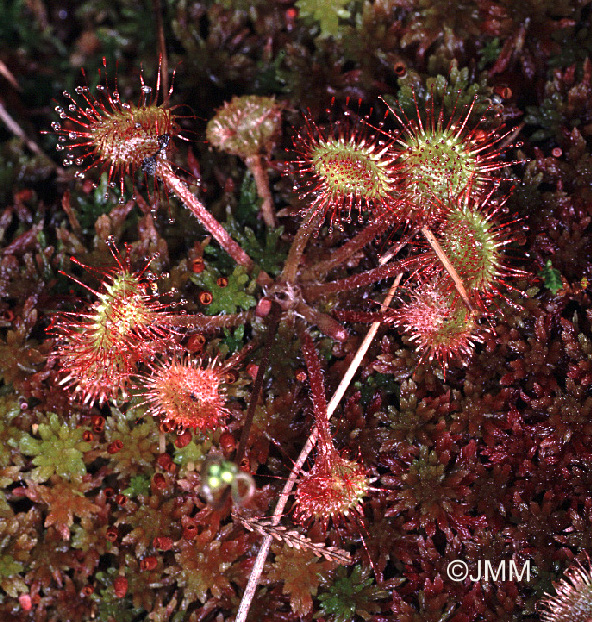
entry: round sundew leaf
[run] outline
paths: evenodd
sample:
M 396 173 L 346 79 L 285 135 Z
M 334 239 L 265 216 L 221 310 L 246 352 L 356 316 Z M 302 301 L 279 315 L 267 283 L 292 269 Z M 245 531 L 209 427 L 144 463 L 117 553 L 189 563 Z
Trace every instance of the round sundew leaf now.
M 357 511 L 364 497 L 368 491 L 368 481 L 364 468 L 357 462 L 343 458 L 335 449 L 326 453 L 322 453 L 317 457 L 317 461 L 311 472 L 302 478 L 298 485 L 296 496 L 295 516 L 302 524 L 314 518 L 326 523 L 330 520 L 339 520 L 353 512 Z
M 226 153 L 239 156 L 244 159 L 261 154 L 269 154 L 273 148 L 281 125 L 281 108 L 274 98 L 250 95 L 241 97 L 236 96 L 217 111 L 214 117 L 208 122 L 206 130 L 206 138 L 213 145 Z
M 178 430 L 193 429 L 203 430 L 216 428 L 221 425 L 228 412 L 222 387 L 223 372 L 214 365 L 203 367 L 198 363 L 188 359 L 180 360 L 174 357 L 152 367 L 150 375 L 142 377 L 143 394 L 149 413 L 172 425 Z
M 468 290 L 476 290 L 484 293 L 491 288 L 499 273 L 500 263 L 500 251 L 501 243 L 494 230 L 494 225 L 487 216 L 476 211 L 466 210 L 454 210 L 448 215 L 446 223 L 442 231 L 441 245 Z

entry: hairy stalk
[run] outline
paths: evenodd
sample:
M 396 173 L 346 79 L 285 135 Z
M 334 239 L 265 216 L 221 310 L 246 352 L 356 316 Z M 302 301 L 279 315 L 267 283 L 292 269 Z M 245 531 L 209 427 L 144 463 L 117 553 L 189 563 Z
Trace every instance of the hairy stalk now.
M 276 228 L 277 224 L 274 207 L 273 199 L 270 191 L 269 182 L 269 176 L 262 156 L 258 154 L 246 158 L 245 163 L 253 175 L 255 182 L 258 195 L 262 199 L 261 212 L 264 221 L 267 226 L 271 228 Z
M 309 385 L 311 390 L 314 416 L 322 441 L 330 441 L 330 433 L 327 416 L 327 406 L 323 373 L 316 348 L 310 335 L 306 331 L 302 330 L 300 331 L 301 349 L 305 359 Z
M 471 311 L 473 310 L 468 295 L 461 279 L 456 270 L 450 261 L 432 232 L 427 227 L 423 227 L 421 231 L 424 236 L 447 271 L 452 279 L 458 292 L 467 308 Z
M 347 340 L 349 336 L 349 332 L 338 322 L 328 315 L 315 309 L 304 302 L 300 302 L 295 305 L 294 310 L 300 315 L 309 323 L 315 325 L 321 332 L 339 342 L 343 342 Z
M 327 419 L 329 420 L 346 391 L 362 360 L 369 348 L 378 330 L 383 322 L 377 321 L 372 324 L 342 379 L 329 404 L 327 410 Z M 381 306 L 382 311 L 386 310 L 392 301 L 396 290 L 399 285 L 402 278 L 403 274 L 399 273 L 388 292 Z
M 264 539 L 254 564 L 234 622 L 245 622 L 266 560 L 273 537 L 272 535 L 268 535 Z M 304 463 L 317 441 L 320 431 L 315 426 L 299 456 L 295 462 L 287 481 L 283 488 L 271 519 L 271 525 L 277 525 L 279 522 L 292 490 Z M 337 406 L 342 398 L 377 332 L 380 327 L 381 322 L 374 322 L 370 328 L 340 383 L 327 408 L 327 421 L 329 421 Z M 383 309 L 389 306 L 402 277 L 399 273 L 390 289 L 382 305 Z
M 303 269 L 303 280 L 312 279 L 320 279 L 333 269 L 343 265 L 352 255 L 375 239 L 377 236 L 384 232 L 389 223 L 388 216 L 385 220 L 377 219 L 370 223 L 350 240 L 332 252 L 330 258 L 317 263 L 309 269 Z
M 177 176 L 168 162 L 162 160 L 158 160 L 156 165 L 155 174 L 162 179 L 163 183 L 177 195 L 185 205 L 201 223 L 212 235 L 230 256 L 240 265 L 249 271 L 254 267 L 253 261 L 237 242 L 232 239 L 228 233 L 216 219 L 207 210 L 203 204 L 189 189 L 186 183 Z
M 308 286 L 302 288 L 303 294 L 307 301 L 311 301 L 332 293 L 351 290 L 371 284 L 391 276 L 401 271 L 402 267 L 401 262 L 379 266 L 371 270 L 342 279 L 326 283 L 322 283 Z
M 184 315 L 168 315 L 164 316 L 163 321 L 166 325 L 181 327 L 193 328 L 203 332 L 212 332 L 226 328 L 231 328 L 242 325 L 252 320 L 255 316 L 255 311 L 246 311 L 235 314 L 210 316 L 202 314 Z
M 260 340 L 257 338 L 242 347 L 239 351 L 235 352 L 230 358 L 220 364 L 220 368 L 222 371 L 226 371 L 237 368 L 250 354 L 252 352 L 258 348 L 260 344 Z
M 317 207 L 319 206 L 313 206 L 313 208 L 306 214 L 302 223 L 296 234 L 288 255 L 280 280 L 289 284 L 293 284 L 296 280 L 302 256 L 310 237 L 317 229 L 321 221 L 324 216 L 324 212 Z
M 273 301 L 272 303 L 269 315 L 268 333 L 263 356 L 259 364 L 250 398 L 249 406 L 243 423 L 243 427 L 236 455 L 236 461 L 239 467 L 244 457 L 246 450 L 246 446 L 249 436 L 256 408 L 263 385 L 264 375 L 269 366 L 272 346 L 275 339 L 281 315 L 281 306 Z

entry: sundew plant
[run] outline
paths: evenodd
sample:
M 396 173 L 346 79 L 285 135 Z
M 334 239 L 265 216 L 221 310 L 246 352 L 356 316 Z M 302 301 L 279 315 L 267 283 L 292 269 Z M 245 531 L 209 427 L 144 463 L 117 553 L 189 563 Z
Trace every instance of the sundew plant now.
M 287 620 L 445 622 L 587 620 L 590 614 L 592 349 L 590 298 L 592 79 L 589 2 L 540 3 L 470 2 L 451 11 L 448 3 L 377 2 L 147 2 L 140 8 L 123 1 L 63 7 L 17 3 L 5 9 L 0 30 L 0 196 L 5 204 L 0 214 L 0 620 L 15 621 L 158 621 Z M 519 577 L 481 576 L 480 568 L 528 567 Z

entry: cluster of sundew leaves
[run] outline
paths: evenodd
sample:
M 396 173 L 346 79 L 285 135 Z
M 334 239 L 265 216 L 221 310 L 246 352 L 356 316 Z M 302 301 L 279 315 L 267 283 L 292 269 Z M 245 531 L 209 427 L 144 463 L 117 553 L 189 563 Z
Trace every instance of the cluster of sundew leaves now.
M 588 559 L 588 568 L 577 562 L 567 569 L 562 579 L 554 584 L 555 595 L 547 594 L 545 598 L 540 602 L 541 622 L 587 622 L 592 615 L 592 578 Z
M 322 220 L 326 214 L 330 215 L 332 225 L 342 227 L 344 222 L 351 221 L 353 211 L 361 219 L 364 209 L 377 216 L 391 201 L 396 190 L 398 178 L 394 173 L 390 139 L 379 139 L 360 123 L 355 125 L 347 118 L 339 119 L 326 126 L 320 126 L 307 114 L 302 129 L 292 137 L 296 157 L 290 165 L 294 170 L 294 179 L 303 204 L 301 214 L 307 219 L 313 217 Z M 393 200 L 394 210 L 402 204 Z
M 462 225 L 469 235 L 456 236 L 455 243 L 462 242 L 452 258 L 452 265 L 459 264 L 479 298 L 490 300 L 503 273 L 500 267 L 500 249 L 504 244 L 493 226 L 488 221 L 490 214 L 479 219 L 479 210 L 484 208 L 490 197 L 484 193 L 495 185 L 490 175 L 505 166 L 501 151 L 494 146 L 502 138 L 493 131 L 476 130 L 470 123 L 482 123 L 471 119 L 473 110 L 480 105 L 474 96 L 465 109 L 458 110 L 462 97 L 457 91 L 450 116 L 436 109 L 433 100 L 426 104 L 426 117 L 422 120 L 422 113 L 414 94 L 415 118 L 409 119 L 398 104 L 402 117 L 395 109 L 391 110 L 405 129 L 393 153 L 381 158 L 388 148 L 379 151 L 371 138 L 357 136 L 351 128 L 336 132 L 337 136 L 325 136 L 312 123 L 299 137 L 295 148 L 302 158 L 299 162 L 300 172 L 311 175 L 312 179 L 305 193 L 317 203 L 319 212 L 329 206 L 333 220 L 348 219 L 352 206 L 365 201 L 375 209 L 385 204 L 396 212 L 410 205 L 411 211 L 403 216 L 405 220 L 438 227 L 449 213 L 452 219 L 447 233 L 460 226 L 454 217 L 465 201 L 470 203 L 472 211 L 465 214 Z M 440 285 L 442 291 L 433 293 L 443 302 L 437 314 L 433 315 L 435 324 L 421 335 L 414 335 L 414 325 L 407 310 L 412 304 L 404 304 L 398 322 L 418 339 L 423 352 L 444 362 L 456 355 L 467 356 L 476 338 L 470 318 L 454 296 L 444 296 L 447 286 Z M 377 165 L 385 179 L 387 188 L 377 193 L 373 185 L 366 182 L 363 171 Z M 462 324 L 459 329 L 451 328 L 453 333 L 447 343 L 447 306 Z M 399 157 L 400 162 L 396 167 L 402 180 L 400 189 L 393 178 L 389 180 L 389 168 Z M 467 88 L 468 72 L 457 72 L 450 78 Z M 404 198 L 398 205 L 388 201 L 394 189 L 398 189 Z M 476 241 L 483 251 L 476 257 L 473 246 Z M 443 77 L 439 91 L 446 91 L 448 83 Z M 377 175 L 368 174 L 375 180 Z
M 213 145 L 226 153 L 239 156 L 244 160 L 260 155 L 269 154 L 272 150 L 280 130 L 281 118 L 281 107 L 276 103 L 275 99 L 257 96 L 244 96 L 233 98 L 217 111 L 213 118 L 209 121 L 206 130 L 206 138 Z
M 174 355 L 150 366 L 150 374 L 141 378 L 141 391 L 139 392 L 151 414 L 156 417 L 164 424 L 170 425 L 180 431 L 188 429 L 215 429 L 221 425 L 228 414 L 228 410 L 225 405 L 226 397 L 223 388 L 224 374 L 216 361 L 206 364 L 188 357 L 180 358 Z
M 442 246 L 444 250 L 462 279 L 466 288 L 470 290 L 486 291 L 493 283 L 500 268 L 501 257 L 494 231 L 494 223 L 489 220 L 486 215 L 477 211 L 459 209 L 449 215 L 444 226 L 442 237 Z
M 331 519 L 338 522 L 351 514 L 359 513 L 363 499 L 368 493 L 369 484 L 365 469 L 357 462 L 341 457 L 334 448 L 331 452 L 322 447 L 315 460 L 315 464 L 309 473 L 301 477 L 295 496 L 295 505 L 294 514 L 297 521 L 305 523 L 311 519 L 327 523 Z
M 152 284 L 145 276 L 148 263 L 141 272 L 131 271 L 130 249 L 126 246 L 126 256 L 122 257 L 112 250 L 117 266 L 101 273 L 102 279 L 99 292 L 88 288 L 96 297 L 96 301 L 80 313 L 67 312 L 55 316 L 51 329 L 59 341 L 56 351 L 60 361 L 62 375 L 61 384 L 73 389 L 78 398 L 88 403 L 98 399 L 103 402 L 125 392 L 130 387 L 132 375 L 136 372 L 138 363 L 163 349 L 174 331 L 166 325 L 164 311 L 167 307 L 157 301 L 151 289 Z
M 75 175 L 82 178 L 87 171 L 99 165 L 101 169 L 107 171 L 109 184 L 115 186 L 118 179 L 120 190 L 119 203 L 126 203 L 125 186 L 128 176 L 133 182 L 137 171 L 151 172 L 150 167 L 157 155 L 166 154 L 172 147 L 171 138 L 179 135 L 180 129 L 177 123 L 177 116 L 168 106 L 156 103 L 159 96 L 161 74 L 159 69 L 156 85 L 156 93 L 152 96 L 153 88 L 144 83 L 143 73 L 140 75 L 141 87 L 141 98 L 137 105 L 122 101 L 117 86 L 112 90 L 102 83 L 96 86 L 96 96 L 92 95 L 88 85 L 76 85 L 74 97 L 69 91 L 63 91 L 63 96 L 68 103 L 66 109 L 60 104 L 55 107 L 61 121 L 52 121 L 52 128 L 58 136 L 57 150 L 66 152 L 63 162 L 64 168 L 73 165 L 86 168 L 77 171 Z

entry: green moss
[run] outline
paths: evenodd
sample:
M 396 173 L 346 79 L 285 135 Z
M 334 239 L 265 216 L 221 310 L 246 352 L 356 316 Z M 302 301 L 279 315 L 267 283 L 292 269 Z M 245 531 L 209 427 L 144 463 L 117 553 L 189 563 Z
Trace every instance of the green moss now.
M 111 468 L 116 472 L 123 473 L 129 476 L 140 475 L 147 467 L 153 468 L 155 456 L 158 452 L 158 445 L 159 433 L 158 424 L 155 418 L 149 417 L 139 421 L 136 420 L 137 411 L 128 412 L 124 415 L 114 408 L 115 416 L 107 418 L 105 429 L 105 437 L 108 443 L 121 440 L 122 448 L 116 453 L 110 454 L 105 450 L 103 455 L 110 460 Z
M 121 492 L 128 497 L 134 497 L 145 496 L 149 495 L 150 491 L 150 479 L 145 475 L 138 475 L 131 478 L 130 486 Z
M 28 589 L 23 577 L 19 574 L 24 571 L 25 567 L 23 563 L 15 560 L 9 552 L 4 552 L 0 554 L 0 586 L 10 597 L 16 597 L 20 593 L 26 593 Z
M 212 445 L 212 441 L 209 434 L 204 435 L 194 434 L 190 443 L 184 447 L 181 448 L 175 447 L 174 460 L 175 464 L 185 468 L 190 463 L 194 465 L 200 462 L 208 452 Z
M 544 286 L 554 294 L 556 294 L 559 290 L 563 289 L 561 274 L 557 269 L 553 267 L 551 259 L 547 260 L 543 269 L 538 272 L 538 276 L 543 279 Z
M 350 622 L 355 616 L 359 616 L 368 621 L 374 614 L 380 611 L 379 601 L 388 596 L 387 592 L 375 586 L 373 578 L 369 576 L 370 570 L 357 564 L 350 573 L 345 567 L 338 567 L 334 580 L 326 590 L 319 594 L 320 608 L 325 616 L 333 622 Z M 330 583 L 326 581 L 326 585 Z
M 238 265 L 228 277 L 223 277 L 214 266 L 208 264 L 207 268 L 199 274 L 194 274 L 189 278 L 204 291 L 211 293 L 213 298 L 212 303 L 208 305 L 202 305 L 204 313 L 208 315 L 225 314 L 236 314 L 240 309 L 247 310 L 255 306 L 256 300 L 253 294 L 256 287 L 255 281 L 251 280 L 245 269 Z
M 40 439 L 23 432 L 18 442 L 19 449 L 26 455 L 34 456 L 33 463 L 36 467 L 30 475 L 35 482 L 41 482 L 45 481 L 55 474 L 65 479 L 72 480 L 79 480 L 87 472 L 83 454 L 91 449 L 91 444 L 81 439 L 85 431 L 61 420 L 55 413 L 49 413 L 48 422 L 39 424 L 37 434 L 41 437 Z M 17 445 L 14 439 L 8 442 L 13 446 Z
M 324 0 L 320 2 L 317 0 L 297 0 L 296 4 L 302 18 L 311 18 L 319 23 L 320 33 L 323 36 L 331 36 L 336 37 L 339 32 L 339 19 L 350 19 L 351 13 L 346 7 L 350 4 L 350 0 Z

